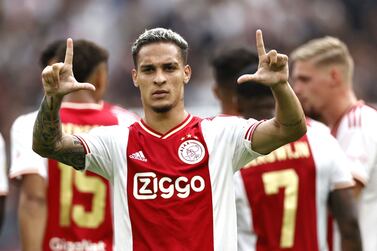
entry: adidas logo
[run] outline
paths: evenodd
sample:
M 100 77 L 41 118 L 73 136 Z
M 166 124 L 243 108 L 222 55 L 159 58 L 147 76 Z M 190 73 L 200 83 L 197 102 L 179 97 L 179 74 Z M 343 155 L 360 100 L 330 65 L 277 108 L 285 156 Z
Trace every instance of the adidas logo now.
M 139 160 L 145 162 L 147 162 L 147 160 L 144 155 L 142 151 L 139 151 L 134 153 L 130 155 L 129 154 L 129 158 Z

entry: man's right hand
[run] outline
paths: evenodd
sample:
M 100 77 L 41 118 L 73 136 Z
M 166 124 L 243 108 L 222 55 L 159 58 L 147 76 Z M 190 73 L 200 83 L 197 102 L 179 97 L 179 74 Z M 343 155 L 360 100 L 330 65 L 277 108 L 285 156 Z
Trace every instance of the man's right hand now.
M 68 93 L 80 90 L 89 90 L 94 91 L 95 89 L 94 85 L 87 83 L 80 83 L 74 78 L 73 73 L 72 67 L 73 55 L 73 40 L 70 38 L 67 39 L 66 53 L 64 63 L 56 63 L 50 66 L 47 66 L 42 72 L 42 81 L 46 97 L 48 96 L 62 97 Z

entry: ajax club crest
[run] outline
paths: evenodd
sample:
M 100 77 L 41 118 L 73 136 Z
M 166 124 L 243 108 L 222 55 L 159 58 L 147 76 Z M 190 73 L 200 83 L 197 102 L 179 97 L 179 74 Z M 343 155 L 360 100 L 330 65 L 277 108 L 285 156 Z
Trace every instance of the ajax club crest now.
M 178 155 L 179 157 L 184 163 L 189 164 L 194 164 L 198 163 L 204 158 L 205 154 L 205 149 L 201 142 L 197 141 L 199 140 L 187 140 L 182 143 L 181 144 L 178 149 Z

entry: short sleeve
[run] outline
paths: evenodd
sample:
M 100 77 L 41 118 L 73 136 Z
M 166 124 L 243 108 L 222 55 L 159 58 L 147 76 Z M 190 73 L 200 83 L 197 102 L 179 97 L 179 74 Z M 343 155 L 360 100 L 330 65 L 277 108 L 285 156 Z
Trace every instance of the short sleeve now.
M 11 159 L 10 163 L 11 163 L 9 174 L 10 178 L 20 178 L 26 174 L 37 174 L 46 179 L 47 177 L 47 160 L 36 153 L 32 149 L 32 140 L 33 128 L 37 112 L 33 112 L 19 117 L 15 120 L 11 128 L 10 134 L 11 140 Z
M 5 195 L 8 193 L 8 180 L 7 176 L 6 159 L 6 155 L 4 139 L 0 133 L 0 196 Z
M 127 144 L 128 140 L 128 134 L 129 130 L 128 127 L 116 125 L 117 126 L 104 126 L 92 129 L 89 133 L 76 134 L 75 136 L 81 141 L 84 147 L 86 155 L 85 164 L 85 169 L 96 173 L 109 180 L 113 180 L 114 176 L 114 168 L 125 165 Z
M 255 128 L 262 122 L 251 119 L 246 120 L 240 117 L 230 116 L 216 116 L 218 117 L 202 121 L 202 131 L 210 152 L 216 151 L 216 156 L 217 156 L 225 160 L 227 156 L 231 156 L 231 165 L 234 172 L 238 170 L 254 159 L 262 155 L 252 150 L 252 138 Z

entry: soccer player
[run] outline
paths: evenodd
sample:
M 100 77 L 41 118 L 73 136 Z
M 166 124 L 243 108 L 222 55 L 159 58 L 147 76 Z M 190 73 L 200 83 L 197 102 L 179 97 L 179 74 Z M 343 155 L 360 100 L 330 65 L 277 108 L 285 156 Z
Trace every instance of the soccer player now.
M 235 178 L 238 233 L 238 250 L 242 251 L 249 250 L 259 251 L 264 250 L 304 250 L 311 251 L 328 250 L 326 235 L 327 207 L 333 213 L 341 228 L 342 232 L 343 250 L 361 250 L 360 239 L 354 202 L 351 192 L 353 181 L 348 166 L 346 158 L 338 143 L 330 134 L 325 126 L 317 122 L 308 120 L 308 133 L 303 137 L 249 163 L 235 174 Z M 212 61 L 216 83 L 222 86 L 228 86 L 235 83 L 236 79 L 244 72 L 254 72 L 257 68 L 257 55 L 247 48 L 241 47 L 222 51 Z M 259 120 L 274 117 L 274 100 L 271 89 L 252 81 L 236 87 L 236 109 L 240 115 L 246 118 L 252 117 Z
M 238 107 L 237 102 L 237 85 L 235 84 L 239 75 L 240 70 L 249 65 L 253 63 L 258 64 L 258 58 L 254 52 L 247 48 L 241 47 L 235 47 L 230 49 L 219 49 L 215 54 L 211 60 L 211 64 L 214 70 L 215 82 L 212 89 L 215 96 L 220 102 L 221 109 L 221 113 L 227 115 L 239 115 Z
M 6 159 L 6 155 L 4 139 L 0 133 L 0 234 L 2 228 L 5 212 L 5 206 L 6 196 L 8 192 L 8 180 L 7 176 Z
M 96 174 L 89 172 L 78 172 L 63 163 L 43 158 L 32 151 L 32 127 L 38 112 L 34 112 L 18 117 L 11 128 L 12 146 L 12 161 L 10 177 L 22 178 L 19 208 L 19 220 L 22 246 L 23 250 L 113 250 L 112 212 L 110 191 L 108 181 Z M 60 110 L 63 131 L 67 133 L 75 133 L 88 130 L 93 127 L 113 125 L 122 123 L 128 125 L 137 121 L 137 117 L 124 109 L 106 102 L 102 100 L 107 84 L 108 51 L 94 43 L 86 40 L 80 40 L 75 43 L 75 55 L 73 59 L 76 64 L 73 70 L 77 79 L 91 83 L 97 87 L 96 91 L 83 91 L 70 94 L 64 97 Z M 43 52 L 40 60 L 43 67 L 63 59 L 65 55 L 65 40 L 52 43 Z
M 41 155 L 57 159 L 80 170 L 86 169 L 99 173 L 111 181 L 114 193 L 115 221 L 115 242 L 117 250 L 237 250 L 236 217 L 233 183 L 233 172 L 261 154 L 268 153 L 276 148 L 302 136 L 306 130 L 304 114 L 294 93 L 288 83 L 288 62 L 286 56 L 275 51 L 265 52 L 261 30 L 256 33 L 260 65 L 257 73 L 244 75 L 239 79 L 240 83 L 250 80 L 255 80 L 270 87 L 276 96 L 277 117 L 261 123 L 253 119 L 247 120 L 236 117 L 216 117 L 212 119 L 203 119 L 190 115 L 185 111 L 183 95 L 185 86 L 189 81 L 191 74 L 191 68 L 187 63 L 187 42 L 178 34 L 168 29 L 157 28 L 144 31 L 133 44 L 132 50 L 135 67 L 132 71 L 134 85 L 139 88 L 144 111 L 144 118 L 130 127 L 120 126 L 93 129 L 89 134 L 66 134 L 61 131 L 58 111 L 63 97 L 68 93 L 80 90 L 94 90 L 94 85 L 78 82 L 74 77 L 72 71 L 73 41 L 68 38 L 65 61 L 45 68 L 42 73 L 42 78 L 45 94 L 35 123 L 33 141 L 33 149 Z
M 376 110 L 365 104 L 362 100 L 358 100 L 353 89 L 353 80 L 354 62 L 346 45 L 338 39 L 333 37 L 324 37 L 309 41 L 293 51 L 291 57 L 293 61 L 293 79 L 295 91 L 301 100 L 304 109 L 309 116 L 315 117 L 326 124 L 331 128 L 331 132 L 337 139 L 353 166 L 353 176 L 357 184 L 355 190 L 359 205 L 359 222 L 361 230 L 364 251 L 377 251 L 377 217 L 375 213 L 377 209 L 377 135 L 374 130 L 377 126 L 377 114 Z

